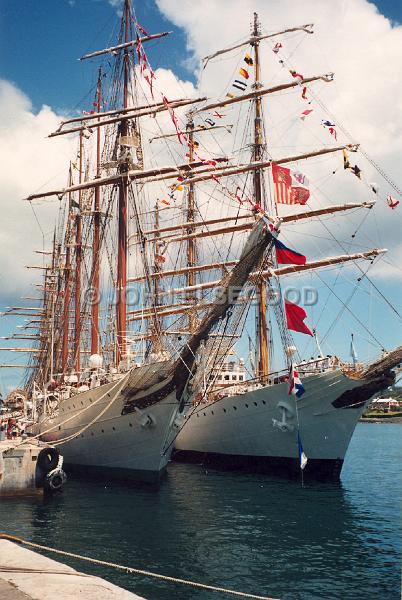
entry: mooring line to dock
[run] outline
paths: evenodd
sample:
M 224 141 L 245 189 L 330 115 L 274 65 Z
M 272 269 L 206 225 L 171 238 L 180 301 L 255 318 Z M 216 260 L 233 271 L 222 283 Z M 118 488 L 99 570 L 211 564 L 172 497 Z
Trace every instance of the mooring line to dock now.
M 64 443 L 73 439 L 82 433 L 86 429 L 100 418 L 111 406 L 117 398 L 119 393 L 121 390 L 130 373 L 129 371 L 122 379 L 117 380 L 115 384 L 105 392 L 96 400 L 64 420 L 41 432 L 33 436 L 29 436 L 26 440 L 23 440 L 13 447 L 16 448 L 25 444 L 30 443 L 33 439 L 38 439 L 42 436 L 56 429 L 60 426 L 76 418 L 83 413 L 94 407 L 109 394 L 114 391 L 119 387 L 118 391 L 102 412 L 89 424 L 84 425 L 83 428 L 76 433 L 56 441 L 51 445 L 55 446 Z
M 129 573 L 151 577 L 178 584 L 183 584 L 197 588 L 211 590 L 209 591 L 224 593 L 229 595 L 257 600 L 279 600 L 271 597 L 257 595 L 228 589 L 183 579 L 160 574 L 131 567 L 123 566 L 118 564 L 96 559 L 34 543 L 15 536 L 4 533 L 0 533 L 0 538 L 44 551 L 82 560 L 90 563 L 120 570 Z

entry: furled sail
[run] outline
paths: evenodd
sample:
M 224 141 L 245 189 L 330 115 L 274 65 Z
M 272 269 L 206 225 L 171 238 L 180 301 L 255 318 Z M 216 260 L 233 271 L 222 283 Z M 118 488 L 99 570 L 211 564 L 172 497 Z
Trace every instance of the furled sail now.
M 229 308 L 235 303 L 248 279 L 250 273 L 260 261 L 265 251 L 273 246 L 274 239 L 262 218 L 254 226 L 244 247 L 238 263 L 230 273 L 223 278 L 217 287 L 219 291 L 219 299 L 206 315 L 197 331 L 189 338 L 174 366 L 174 378 L 177 388 L 178 396 L 183 389 L 189 373 L 192 369 L 195 359 L 195 355 L 202 341 L 206 339 L 214 325 L 225 316 Z

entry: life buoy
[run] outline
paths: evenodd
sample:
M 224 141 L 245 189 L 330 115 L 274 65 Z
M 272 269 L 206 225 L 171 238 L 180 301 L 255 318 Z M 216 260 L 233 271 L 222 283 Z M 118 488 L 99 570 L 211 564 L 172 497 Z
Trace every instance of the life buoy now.
M 58 464 L 59 460 L 59 452 L 56 448 L 51 447 L 47 448 L 43 448 L 38 455 L 37 464 L 41 471 L 47 474 L 48 473 L 56 468 Z

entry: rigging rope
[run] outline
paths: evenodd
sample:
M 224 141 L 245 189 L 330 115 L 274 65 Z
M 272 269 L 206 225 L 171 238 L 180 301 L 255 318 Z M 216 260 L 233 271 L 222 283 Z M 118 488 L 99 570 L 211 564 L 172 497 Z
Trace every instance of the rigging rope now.
M 156 573 L 144 570 L 126 566 L 85 556 L 75 553 L 65 551 L 31 542 L 15 536 L 4 533 L 0 533 L 0 538 L 37 549 L 80 560 L 90 563 L 123 571 L 130 574 L 142 575 L 143 576 L 186 585 L 201 589 L 205 589 L 214 592 L 225 593 L 234 596 L 259 600 L 275 600 L 275 598 L 236 591 L 221 587 L 199 583 L 194 581 L 179 578 Z

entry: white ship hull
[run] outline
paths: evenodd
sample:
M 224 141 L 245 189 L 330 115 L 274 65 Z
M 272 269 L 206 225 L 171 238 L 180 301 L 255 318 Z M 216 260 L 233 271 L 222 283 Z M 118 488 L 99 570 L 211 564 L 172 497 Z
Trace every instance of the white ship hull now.
M 191 410 L 175 443 L 175 458 L 179 460 L 196 459 L 213 465 L 236 468 L 240 467 L 278 471 L 284 475 L 300 471 L 297 431 L 297 419 L 304 452 L 309 460 L 304 472 L 324 477 L 338 477 L 353 431 L 369 400 L 359 401 L 348 400 L 349 406 L 336 408 L 332 403 L 348 390 L 352 390 L 366 382 L 350 379 L 338 371 L 331 371 L 306 377 L 304 381 L 306 392 L 300 399 L 288 395 L 287 382 L 232 396 L 225 397 L 213 403 L 201 404 Z M 296 412 L 297 401 L 298 420 Z
M 60 444 L 67 469 L 79 470 L 94 475 L 107 471 L 108 477 L 113 476 L 151 481 L 157 479 L 165 469 L 171 455 L 170 444 L 175 426 L 174 422 L 177 409 L 177 403 L 175 391 L 166 386 L 168 380 L 164 379 L 156 384 L 142 389 L 137 392 L 127 385 L 120 386 L 121 379 L 77 394 L 60 402 L 57 416 L 44 418 L 40 422 L 41 439 L 53 443 L 73 436 Z M 152 367 L 152 376 L 159 370 L 163 376 L 164 365 L 160 364 L 134 369 L 129 377 L 134 378 L 143 385 Z M 131 404 L 127 413 L 127 401 Z M 157 399 L 159 391 L 161 399 Z

